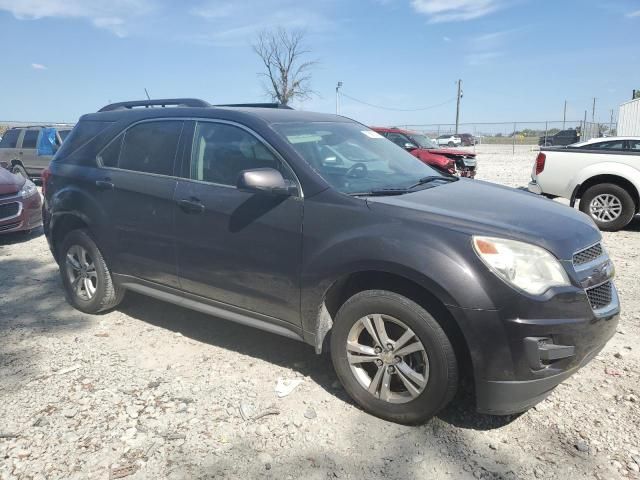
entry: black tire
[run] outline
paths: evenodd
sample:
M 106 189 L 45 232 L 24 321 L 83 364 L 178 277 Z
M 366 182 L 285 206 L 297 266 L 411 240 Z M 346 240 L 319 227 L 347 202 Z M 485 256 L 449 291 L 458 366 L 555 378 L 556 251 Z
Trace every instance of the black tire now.
M 636 212 L 636 205 L 633 198 L 628 191 L 618 185 L 609 183 L 601 183 L 588 188 L 581 198 L 579 207 L 582 212 L 590 216 L 600 230 L 607 231 L 616 231 L 622 229 L 631 222 Z M 591 211 L 590 206 L 593 200 L 597 197 L 603 195 L 610 195 L 616 198 L 621 204 L 621 211 L 618 217 L 610 221 L 604 221 L 594 216 Z
M 30 179 L 25 169 L 22 165 L 16 164 L 12 166 L 11 171 L 14 174 L 19 175 L 26 179 Z
M 59 267 L 68 302 L 77 309 L 83 312 L 93 314 L 114 308 L 121 302 L 124 296 L 125 290 L 115 285 L 108 267 L 103 256 L 94 241 L 86 230 L 73 230 L 66 235 L 59 248 Z M 82 247 L 89 255 L 95 268 L 95 292 L 90 299 L 86 299 L 77 294 L 72 285 L 67 262 L 67 255 L 73 246 Z
M 358 293 L 345 302 L 337 313 L 331 333 L 331 356 L 336 373 L 346 391 L 356 403 L 371 414 L 390 421 L 406 424 L 416 424 L 425 422 L 448 404 L 454 396 L 458 385 L 458 370 L 456 357 L 453 346 L 444 331 L 432 315 L 419 305 L 405 297 L 392 292 L 380 290 L 369 290 Z M 374 396 L 357 379 L 351 369 L 347 354 L 347 340 L 351 329 L 359 319 L 377 313 L 389 316 L 401 321 L 412 330 L 425 349 L 429 364 L 429 374 L 424 390 L 417 396 L 405 403 L 391 403 Z
M 454 142 L 450 142 L 452 141 L 448 142 L 448 146 L 451 147 L 455 146 Z

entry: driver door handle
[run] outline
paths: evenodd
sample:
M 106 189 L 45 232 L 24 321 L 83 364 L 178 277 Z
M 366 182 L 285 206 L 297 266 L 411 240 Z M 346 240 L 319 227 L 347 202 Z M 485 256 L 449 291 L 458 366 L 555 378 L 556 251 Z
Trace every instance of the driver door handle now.
M 179 207 L 185 212 L 187 213 L 202 214 L 205 210 L 205 206 L 201 203 L 199 199 L 192 197 L 188 199 L 182 199 L 177 202 Z

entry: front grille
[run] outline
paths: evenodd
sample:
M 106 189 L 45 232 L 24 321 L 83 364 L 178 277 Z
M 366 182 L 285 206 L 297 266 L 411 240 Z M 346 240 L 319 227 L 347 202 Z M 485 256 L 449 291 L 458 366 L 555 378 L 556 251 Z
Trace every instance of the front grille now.
M 573 263 L 575 266 L 587 263 L 603 255 L 604 251 L 600 243 L 598 243 L 588 248 L 578 252 L 573 256 Z
M 613 282 L 609 281 L 601 285 L 593 288 L 591 288 L 586 290 L 587 295 L 592 308 L 595 310 L 602 308 L 608 305 L 612 302 L 612 283 Z
M 13 202 L 12 203 L 4 204 L 0 205 L 0 220 L 12 217 L 18 214 L 19 210 L 19 202 Z

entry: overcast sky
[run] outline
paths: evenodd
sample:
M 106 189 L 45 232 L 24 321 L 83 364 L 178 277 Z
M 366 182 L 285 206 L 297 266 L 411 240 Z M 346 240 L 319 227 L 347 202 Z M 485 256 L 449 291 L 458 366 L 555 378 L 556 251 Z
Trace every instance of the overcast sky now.
M 0 0 L 0 120 L 51 121 L 75 121 L 82 113 L 94 111 L 109 102 L 144 98 L 145 86 L 153 97 L 199 97 L 214 103 L 266 101 L 259 76 L 260 63 L 250 47 L 259 30 L 278 26 L 307 29 L 307 46 L 319 62 L 311 83 L 318 96 L 295 107 L 334 113 L 336 81 L 343 81 L 345 95 L 371 104 L 399 109 L 439 106 L 418 112 L 400 112 L 367 106 L 343 97 L 342 113 L 372 125 L 449 123 L 455 121 L 455 79 L 463 78 L 462 122 L 561 120 L 563 103 L 567 99 L 569 119 L 581 119 L 586 108 L 591 116 L 592 97 L 597 97 L 597 118 L 608 122 L 610 109 L 629 99 L 634 88 L 640 89 L 640 0 L 188 0 L 177 2 L 166 0 Z

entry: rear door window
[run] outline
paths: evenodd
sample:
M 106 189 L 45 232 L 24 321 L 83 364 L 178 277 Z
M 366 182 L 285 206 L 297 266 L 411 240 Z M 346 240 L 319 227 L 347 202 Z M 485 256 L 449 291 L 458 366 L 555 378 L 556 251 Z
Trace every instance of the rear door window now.
M 2 138 L 0 142 L 0 148 L 16 148 L 18 139 L 21 132 L 21 130 L 17 129 L 13 129 L 6 131 Z
M 23 138 L 22 145 L 22 149 L 35 149 L 37 144 L 37 140 L 40 132 L 39 130 L 26 130 Z
M 125 132 L 123 142 L 117 164 L 118 168 L 140 172 L 164 175 L 173 175 L 175 159 L 179 140 L 184 122 L 180 121 L 153 121 L 135 125 Z

